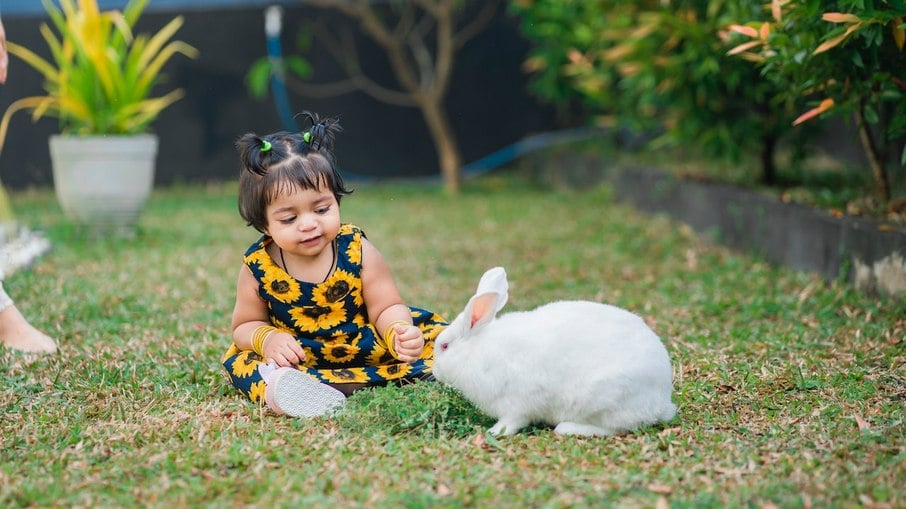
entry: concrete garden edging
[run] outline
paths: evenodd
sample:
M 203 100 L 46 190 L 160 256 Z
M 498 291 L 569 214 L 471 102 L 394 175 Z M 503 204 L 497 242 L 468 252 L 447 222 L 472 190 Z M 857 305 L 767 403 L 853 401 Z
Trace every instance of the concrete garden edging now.
M 713 236 L 716 240 L 733 249 L 755 253 L 770 262 L 797 270 L 816 272 L 829 281 L 844 278 L 859 290 L 902 298 L 906 296 L 906 227 L 876 220 L 853 217 L 836 217 L 824 211 L 793 203 L 786 203 L 774 197 L 724 184 L 679 180 L 653 168 L 632 167 L 613 171 L 610 177 L 617 198 L 645 212 L 664 213 L 689 225 L 697 232 Z

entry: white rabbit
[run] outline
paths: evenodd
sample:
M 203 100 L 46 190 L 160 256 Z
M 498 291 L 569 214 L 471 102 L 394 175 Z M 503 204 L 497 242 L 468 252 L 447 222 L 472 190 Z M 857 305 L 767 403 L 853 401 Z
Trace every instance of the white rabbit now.
M 495 320 L 495 316 L 508 300 L 506 272 L 499 266 L 486 272 L 465 309 L 436 339 L 433 373 L 437 380 L 454 387 L 485 413 L 499 419 L 489 432 L 495 435 L 512 435 L 531 423 L 554 425 L 556 433 L 582 435 L 609 435 L 672 419 L 677 411 L 672 399 L 672 369 L 667 352 L 659 338 L 640 317 L 618 307 L 587 301 L 557 301 L 530 311 L 508 313 Z

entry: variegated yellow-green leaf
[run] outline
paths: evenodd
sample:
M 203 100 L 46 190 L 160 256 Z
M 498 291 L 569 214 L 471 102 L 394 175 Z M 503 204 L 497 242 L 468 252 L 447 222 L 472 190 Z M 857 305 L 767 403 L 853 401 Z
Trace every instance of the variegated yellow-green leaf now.
M 50 51 L 51 57 L 48 61 L 36 53 L 13 42 L 9 42 L 9 52 L 34 68 L 43 76 L 46 96 L 32 97 L 14 102 L 7 110 L 0 125 L 0 149 L 4 140 L 9 117 L 18 110 L 30 110 L 34 119 L 50 116 L 59 118 L 63 132 L 87 134 L 125 134 L 141 132 L 168 106 L 183 96 L 181 90 L 172 91 L 160 97 L 150 97 L 165 64 L 178 52 L 194 59 L 198 53 L 196 49 L 181 41 L 171 40 L 183 23 L 182 17 L 176 17 L 154 34 L 133 34 L 133 28 L 149 0 L 130 0 L 122 11 L 115 9 L 103 11 L 98 8 L 97 0 L 41 0 L 50 19 L 50 24 L 42 24 L 40 32 Z

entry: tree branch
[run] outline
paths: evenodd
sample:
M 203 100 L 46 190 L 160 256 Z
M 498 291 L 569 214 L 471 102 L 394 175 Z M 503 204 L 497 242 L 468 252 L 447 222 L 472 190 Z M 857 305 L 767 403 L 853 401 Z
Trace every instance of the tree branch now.
M 487 0 L 482 3 L 482 8 L 478 15 L 474 18 L 464 27 L 453 36 L 453 43 L 455 48 L 460 48 L 484 29 L 488 25 L 495 15 L 498 3 L 498 0 Z

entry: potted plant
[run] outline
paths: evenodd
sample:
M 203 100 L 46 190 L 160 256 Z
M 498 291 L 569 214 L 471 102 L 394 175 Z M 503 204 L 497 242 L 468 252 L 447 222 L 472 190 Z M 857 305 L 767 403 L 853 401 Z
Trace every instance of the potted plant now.
M 195 59 L 198 50 L 183 42 L 170 40 L 183 23 L 182 16 L 175 17 L 155 34 L 133 34 L 133 29 L 149 0 L 130 0 L 123 10 L 100 11 L 95 0 L 59 0 L 60 8 L 50 0 L 41 0 L 57 33 L 46 24 L 41 25 L 41 32 L 50 50 L 51 59 L 47 60 L 21 45 L 9 42 L 7 49 L 43 75 L 45 95 L 24 98 L 11 103 L 0 123 L 0 151 L 3 144 L 11 115 L 20 110 L 31 110 L 34 121 L 46 115 L 59 118 L 61 134 L 50 137 L 50 149 L 56 194 L 65 214 L 77 224 L 90 227 L 95 232 L 132 232 L 152 188 L 158 138 L 147 130 L 162 110 L 183 96 L 182 90 L 177 89 L 158 97 L 151 97 L 152 90 L 160 80 L 162 66 L 178 53 Z

